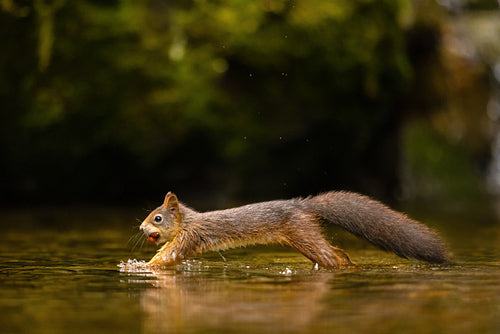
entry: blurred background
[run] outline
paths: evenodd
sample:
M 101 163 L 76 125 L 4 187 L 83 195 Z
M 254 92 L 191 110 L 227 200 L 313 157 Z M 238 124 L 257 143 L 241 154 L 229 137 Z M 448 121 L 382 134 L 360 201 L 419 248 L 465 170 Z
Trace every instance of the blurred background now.
M 357 191 L 391 202 L 416 202 L 457 206 L 491 198 L 500 191 L 500 15 L 498 0 L 342 0 L 162 1 L 33 0 L 29 1 L 0 0 L 0 203 L 1 207 L 70 204 L 127 204 L 148 201 L 158 204 L 168 190 L 176 192 L 182 200 L 200 209 L 223 207 L 233 203 L 307 195 L 334 189 Z

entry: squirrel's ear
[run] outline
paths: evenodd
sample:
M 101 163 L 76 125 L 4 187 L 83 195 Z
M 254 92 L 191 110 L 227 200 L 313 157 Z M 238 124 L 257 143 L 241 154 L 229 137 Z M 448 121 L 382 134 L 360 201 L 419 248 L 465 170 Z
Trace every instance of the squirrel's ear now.
M 176 220 L 180 217 L 179 210 L 179 204 L 176 195 L 171 192 L 168 192 L 164 200 L 164 205 L 167 210 Z

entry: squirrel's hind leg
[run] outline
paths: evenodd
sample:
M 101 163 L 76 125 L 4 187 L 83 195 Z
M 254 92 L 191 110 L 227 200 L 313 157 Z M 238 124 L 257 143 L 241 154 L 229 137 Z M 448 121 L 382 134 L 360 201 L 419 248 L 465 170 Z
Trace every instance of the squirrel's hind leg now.
M 309 244 L 308 245 L 302 244 L 290 243 L 291 246 L 295 248 L 314 263 L 318 265 L 327 269 L 335 269 L 343 267 L 353 265 L 347 253 L 341 249 L 331 246 L 327 241 L 323 239 L 321 243 L 324 241 L 324 245 L 320 246 L 316 244 L 313 245 Z
M 341 249 L 333 246 L 323 237 L 319 225 L 313 220 L 311 221 L 310 217 L 306 217 L 302 216 L 302 222 L 297 222 L 297 224 L 292 224 L 292 226 L 300 226 L 305 223 L 309 227 L 305 228 L 297 228 L 287 234 L 286 243 L 300 252 L 314 263 L 328 269 L 333 269 L 353 265 L 347 253 Z M 299 217 L 293 217 L 296 219 Z

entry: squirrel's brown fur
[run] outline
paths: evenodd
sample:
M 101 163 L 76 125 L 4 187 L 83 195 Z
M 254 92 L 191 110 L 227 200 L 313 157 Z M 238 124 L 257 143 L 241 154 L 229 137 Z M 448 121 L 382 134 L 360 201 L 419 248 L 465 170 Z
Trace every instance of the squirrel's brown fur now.
M 292 246 L 312 261 L 325 268 L 335 268 L 350 265 L 351 261 L 344 251 L 331 245 L 322 235 L 320 222 L 325 221 L 343 228 L 357 236 L 365 239 L 384 250 L 391 251 L 404 258 L 410 257 L 434 263 L 442 263 L 447 261 L 447 252 L 442 242 L 436 234 L 424 225 L 413 220 L 401 213 L 393 211 L 381 203 L 361 195 L 348 192 L 330 192 L 312 197 L 256 203 L 230 209 L 201 213 L 195 211 L 179 203 L 175 194 L 169 192 L 166 196 L 163 204 L 148 215 L 140 227 L 150 241 L 159 244 L 165 243 L 153 258 L 147 264 L 151 266 L 169 266 L 177 264 L 190 257 L 205 251 L 219 250 L 252 244 L 266 244 L 275 243 Z

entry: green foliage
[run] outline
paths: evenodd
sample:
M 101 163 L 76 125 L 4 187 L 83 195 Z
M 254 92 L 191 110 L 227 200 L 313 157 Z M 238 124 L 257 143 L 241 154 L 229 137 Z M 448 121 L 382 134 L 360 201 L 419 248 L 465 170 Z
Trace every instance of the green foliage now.
M 405 187 L 405 196 L 421 199 L 446 201 L 450 202 L 455 201 L 469 202 L 473 199 L 483 197 L 480 173 L 471 162 L 472 160 L 464 148 L 449 142 L 444 137 L 421 122 L 415 122 L 406 127 L 403 143 L 404 160 L 406 165 L 404 169 Z
M 395 159 L 385 153 L 394 149 L 401 115 L 397 107 L 411 77 L 400 20 L 407 1 L 390 0 L 290 1 L 272 0 L 242 1 L 121 1 L 105 3 L 90 0 L 58 1 L 39 0 L 32 3 L 3 1 L 0 10 L 1 57 L 0 70 L 2 120 L 8 120 L 8 126 L 2 125 L 0 139 L 6 144 L 1 153 L 6 163 L 1 170 L 8 193 L 20 196 L 29 194 L 90 197 L 97 193 L 104 197 L 118 198 L 174 188 L 191 189 L 217 187 L 206 191 L 237 195 L 253 193 L 293 194 L 325 190 L 344 186 L 372 190 L 391 181 Z

